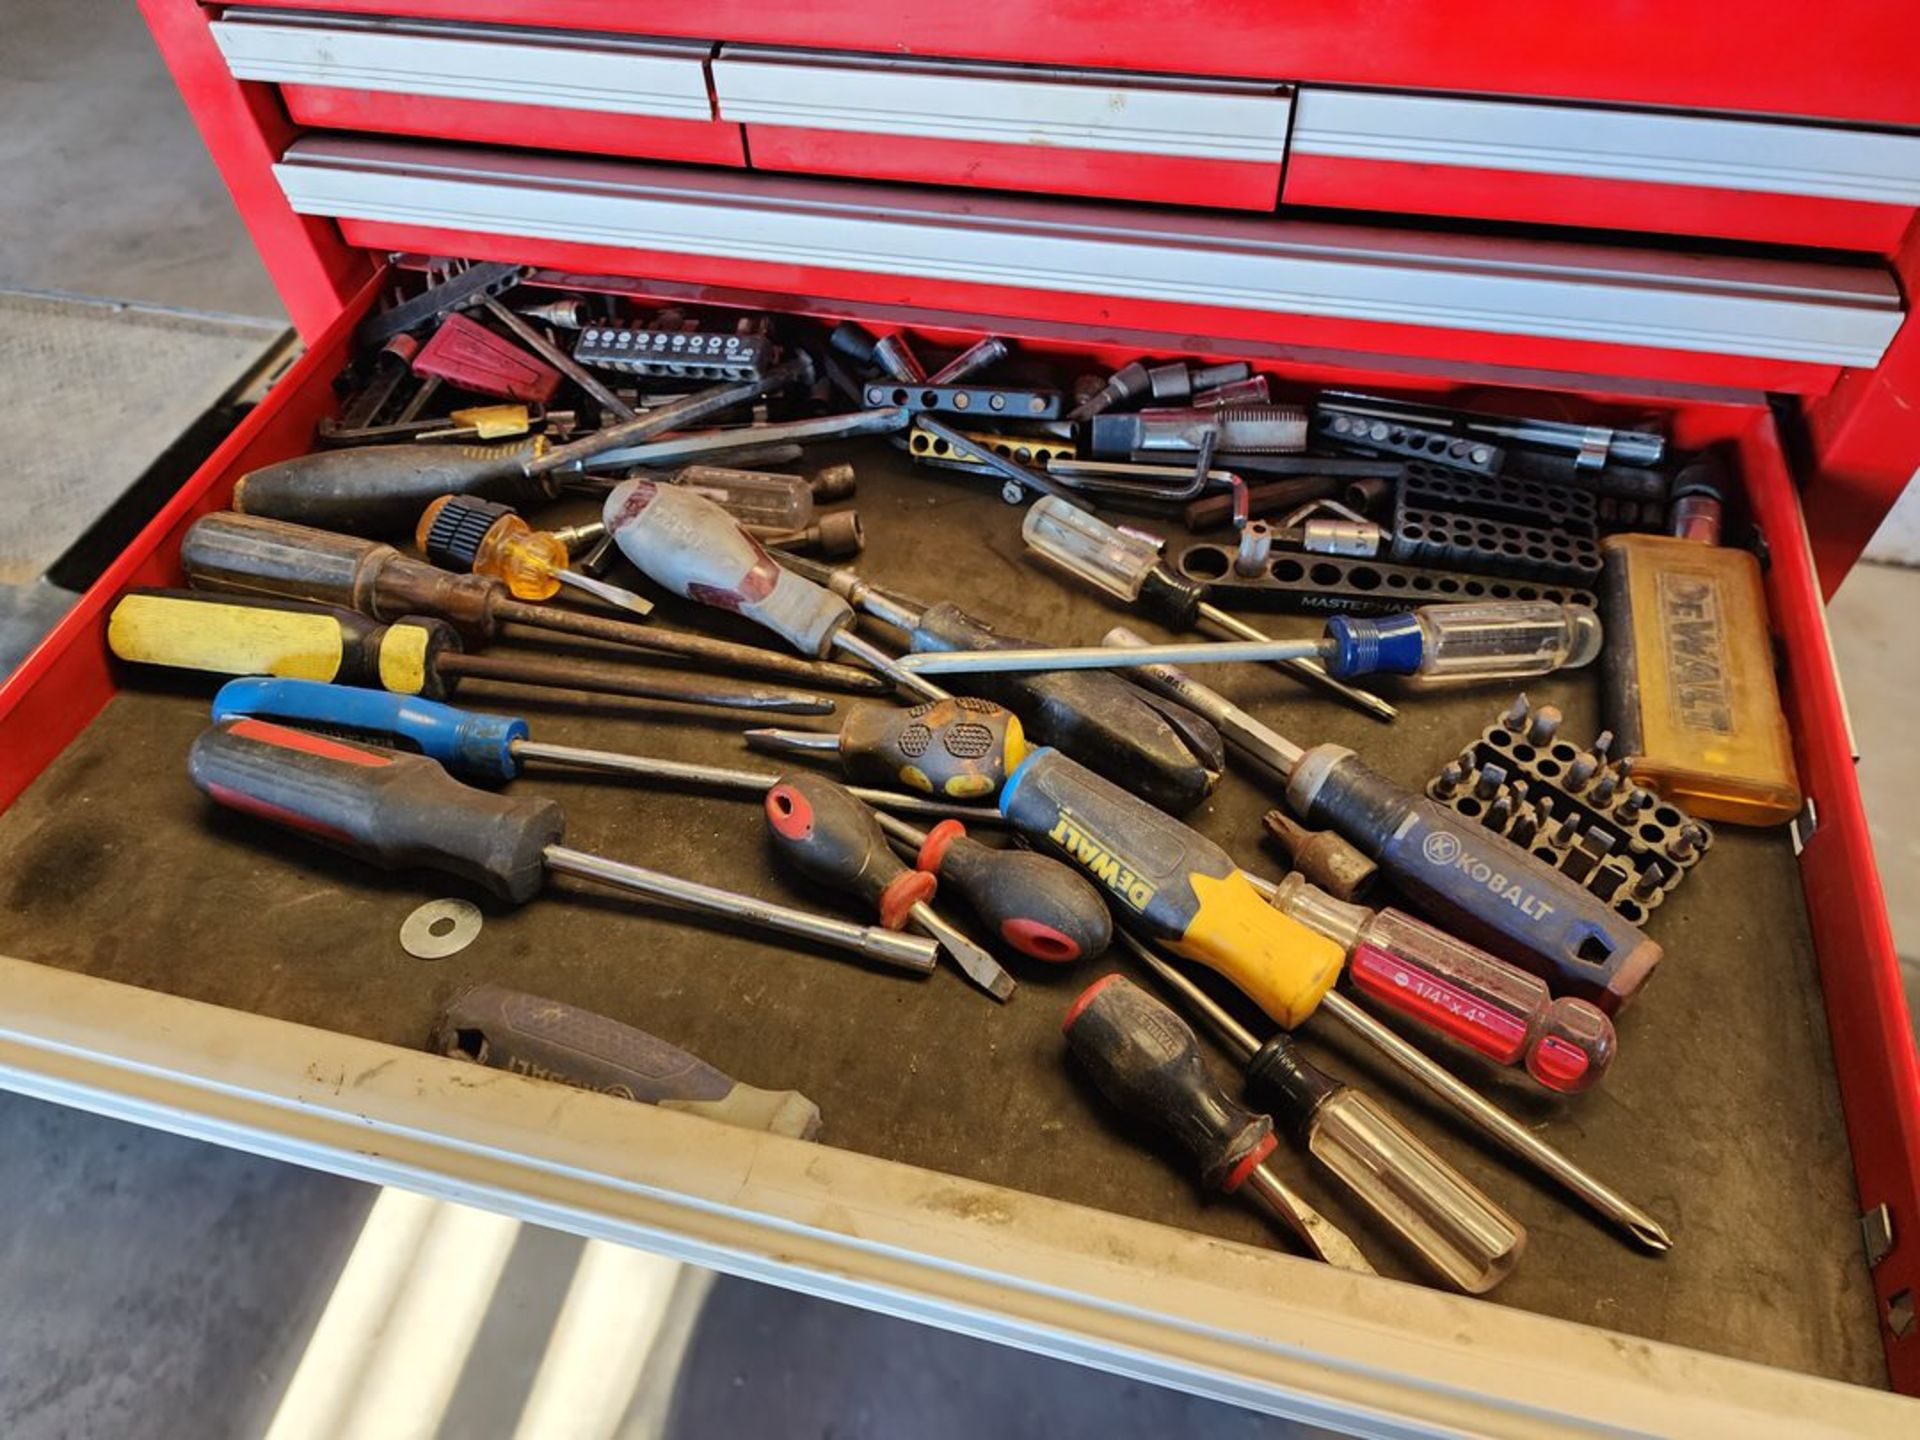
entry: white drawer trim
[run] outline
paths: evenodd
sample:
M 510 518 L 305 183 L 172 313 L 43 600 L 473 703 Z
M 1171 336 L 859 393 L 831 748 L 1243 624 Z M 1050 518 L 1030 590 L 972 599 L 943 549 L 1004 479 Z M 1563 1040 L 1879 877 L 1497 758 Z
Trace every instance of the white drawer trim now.
M 0 1088 L 347 1177 L 401 1187 L 1339 1430 L 1402 1436 L 1549 1436 L 1577 1431 L 1712 1436 L 1764 1434 L 1911 1435 L 1916 1404 L 1900 1397 L 1565 1322 L 910 1166 L 780 1137 L 0 956 Z
M 509 156 L 465 148 L 367 140 L 305 140 L 290 149 L 275 171 L 294 210 L 306 214 L 1043 289 L 1845 365 L 1875 365 L 1901 322 L 1898 292 L 1878 267 L 1723 259 L 1621 248 L 1160 212 L 1072 202 L 973 197 L 901 188 L 559 158 Z
M 720 115 L 725 120 L 859 133 L 1280 164 L 1286 152 L 1290 105 L 1282 86 L 1246 82 L 1218 82 L 1091 71 L 889 59 L 760 47 L 725 46 L 711 66 Z
M 1920 136 L 1761 121 L 1306 87 L 1297 96 L 1292 146 L 1294 155 L 1399 162 L 1704 187 L 1906 205 L 1920 204 Z
M 617 114 L 708 121 L 714 119 L 704 68 L 712 46 L 703 42 L 642 41 L 555 31 L 230 9 L 210 27 L 235 78 L 342 89 L 520 104 Z

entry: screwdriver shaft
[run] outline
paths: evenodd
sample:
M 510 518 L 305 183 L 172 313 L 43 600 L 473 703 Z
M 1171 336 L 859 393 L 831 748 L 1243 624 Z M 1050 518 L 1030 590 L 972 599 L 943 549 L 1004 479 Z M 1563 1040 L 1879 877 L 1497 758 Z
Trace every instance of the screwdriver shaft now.
M 1306 751 L 1214 691 L 1196 681 L 1172 665 L 1156 664 L 1139 667 L 1132 677 L 1148 689 L 1184 705 L 1212 723 L 1229 743 L 1284 781 Z M 1123 625 L 1108 630 L 1104 644 L 1138 649 L 1147 646 L 1144 638 Z
M 1390 722 L 1398 716 L 1398 709 L 1380 697 L 1340 680 L 1329 674 L 1318 659 L 1298 658 L 1276 662 L 1276 667 L 1307 684 L 1335 695 L 1380 720 Z M 1270 639 L 1263 632 L 1211 604 L 1202 602 L 1197 611 L 1199 620 L 1242 640 L 1253 641 Z
M 1265 662 L 1319 656 L 1331 643 L 1320 640 L 1290 641 L 1263 639 L 1258 641 L 1188 642 L 1145 646 L 1133 651 L 1098 646 L 968 651 L 929 651 L 902 656 L 896 664 L 921 675 L 1022 673 L 1054 670 L 1131 668 L 1160 663 L 1210 663 Z
M 731 688 L 652 676 L 626 665 L 525 656 L 503 656 L 448 652 L 439 657 L 439 669 L 443 675 L 687 703 L 790 714 L 814 715 L 831 714 L 835 703 L 824 697 L 798 691 L 749 687 Z
M 707 784 L 761 797 L 780 778 L 773 773 L 699 764 L 527 740 L 515 740 L 512 745 L 515 756 L 578 768 L 672 782 Z M 900 813 L 932 819 L 963 818 L 971 824 L 996 824 L 1001 818 L 990 808 L 943 804 L 937 801 L 875 788 L 851 786 L 845 788 L 869 805 Z M 882 814 L 883 824 L 892 817 Z
M 1370 1274 L 1378 1273 L 1350 1238 L 1283 1181 L 1267 1164 L 1255 1165 L 1241 1186 L 1241 1192 L 1254 1201 L 1256 1205 L 1293 1232 L 1316 1258 L 1335 1267 L 1352 1272 Z
M 581 877 L 650 897 L 668 900 L 703 912 L 749 922 L 760 927 L 833 945 L 918 973 L 930 973 L 937 964 L 938 946 L 931 939 L 838 920 L 559 845 L 546 846 L 543 857 L 549 870 Z
M 640 615 L 648 615 L 654 608 L 651 603 L 633 592 L 624 588 L 571 569 L 552 571 L 555 579 L 618 608 L 624 609 Z
M 900 660 L 853 632 L 850 624 L 843 627 L 832 636 L 832 642 L 836 647 L 865 661 L 884 676 L 926 700 L 942 700 L 954 698 L 950 693 L 917 674 Z
M 971 982 L 1003 1004 L 1010 999 L 1016 987 L 1012 977 L 991 955 L 924 902 L 918 902 L 908 911 L 915 923 L 935 939 Z

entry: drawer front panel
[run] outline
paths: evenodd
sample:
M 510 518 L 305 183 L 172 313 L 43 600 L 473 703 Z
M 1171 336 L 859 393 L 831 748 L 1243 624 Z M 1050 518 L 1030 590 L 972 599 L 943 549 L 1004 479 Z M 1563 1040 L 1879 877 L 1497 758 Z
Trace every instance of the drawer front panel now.
M 648 41 L 547 31 L 234 9 L 212 24 L 212 34 L 236 79 L 277 83 L 291 118 L 306 125 L 730 165 L 744 163 L 738 128 L 715 119 L 705 69 L 712 46 L 692 41 Z
M 1286 148 L 1291 103 L 1280 85 L 823 54 L 817 52 L 726 46 L 712 64 L 714 91 L 721 117 L 743 123 L 755 167 L 1256 209 L 1273 208 Z
M 1288 204 L 1355 207 L 1890 251 L 1920 203 L 1920 137 L 1779 123 L 1307 87 L 1299 94 L 1284 198 Z

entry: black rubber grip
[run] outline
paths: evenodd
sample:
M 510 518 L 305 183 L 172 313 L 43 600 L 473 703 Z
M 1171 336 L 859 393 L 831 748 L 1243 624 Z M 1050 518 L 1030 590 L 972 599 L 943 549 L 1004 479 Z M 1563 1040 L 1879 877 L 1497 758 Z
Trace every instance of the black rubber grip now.
M 1290 1037 L 1282 1030 L 1266 1041 L 1246 1063 L 1247 1092 L 1285 1122 L 1303 1141 L 1309 1135 L 1314 1117 L 1325 1100 L 1341 1089 L 1341 1085 L 1309 1061 Z
M 1240 1107 L 1216 1084 L 1200 1053 L 1194 1033 L 1177 1014 L 1124 977 L 1114 973 L 1096 982 L 1073 1003 L 1062 1026 L 1072 1053 L 1115 1107 L 1173 1137 L 1197 1162 L 1207 1188 L 1231 1193 L 1274 1147 L 1273 1121 Z
M 549 497 L 548 485 L 525 475 L 525 463 L 545 451 L 544 438 L 536 438 L 502 446 L 424 444 L 384 445 L 323 451 L 262 467 L 243 476 L 234 491 L 233 508 L 242 513 L 358 535 L 410 538 L 423 511 L 435 499 L 446 494 L 476 494 L 518 505 Z
M 553 800 L 498 795 L 460 784 L 431 759 L 357 745 L 255 719 L 239 719 L 209 729 L 196 740 L 189 755 L 190 777 L 201 790 L 224 806 L 266 819 L 388 869 L 431 868 L 476 882 L 502 898 L 520 904 L 535 896 L 542 884 L 545 848 L 562 840 L 564 814 Z
M 475 496 L 449 494 L 434 513 L 422 547 L 428 559 L 437 565 L 461 571 L 471 571 L 485 538 L 499 520 L 514 513 L 510 507 Z
M 967 836 L 959 821 L 947 820 L 934 827 L 918 856 L 918 867 L 937 875 L 946 887 L 957 890 L 999 940 L 1034 958 L 1061 964 L 1101 954 L 1112 940 L 1112 916 L 1100 892 L 1078 872 L 1052 857 L 1019 848 L 993 849 Z
M 1063 671 L 1050 673 L 951 676 L 949 682 L 993 700 L 1020 716 L 1029 744 L 1054 746 L 1166 811 L 1183 814 L 1201 802 L 1215 785 L 1219 773 L 1206 765 L 1190 743 L 1138 689 L 1116 675 L 1095 671 Z M 1024 648 L 1038 643 L 1001 635 L 950 603 L 928 607 L 912 634 L 912 650 L 920 652 Z M 1217 731 L 1196 715 L 1192 727 L 1215 737 L 1214 753 L 1218 753 Z
M 876 907 L 882 922 L 888 929 L 901 929 L 913 904 L 930 898 L 936 886 L 935 876 L 909 869 L 891 849 L 871 809 L 842 786 L 820 775 L 794 773 L 782 776 L 766 793 L 765 809 L 775 850 L 811 879 L 861 897 Z

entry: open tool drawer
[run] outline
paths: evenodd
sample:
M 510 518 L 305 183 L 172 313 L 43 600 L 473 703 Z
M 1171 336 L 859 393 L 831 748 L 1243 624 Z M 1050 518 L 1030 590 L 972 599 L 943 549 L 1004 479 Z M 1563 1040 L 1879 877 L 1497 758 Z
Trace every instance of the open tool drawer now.
M 1013 291 L 795 262 L 777 276 L 737 257 L 655 254 L 537 233 L 505 211 L 483 226 L 296 212 L 273 171 L 300 137 L 258 82 L 233 83 L 194 5 L 150 0 L 147 9 L 309 337 L 310 352 L 0 692 L 0 955 L 0 1078 L 10 1088 L 376 1181 L 396 1183 L 1329 1425 L 1406 1433 L 1519 1433 L 1566 1422 L 1659 1432 L 1912 1431 L 1913 1412 L 1869 1387 L 1920 1390 L 1920 1087 L 1824 631 L 1813 547 L 1844 569 L 1846 530 L 1808 535 L 1774 418 L 1753 383 L 1824 397 L 1902 359 L 1887 291 L 1866 284 L 1839 319 L 1880 325 L 1849 360 L 1763 349 L 1696 351 L 1342 319 L 1334 330 L 1267 300 L 1244 326 L 1212 310 L 1136 298 L 1119 313 L 1069 291 Z M 1057 1021 L 1094 970 L 1020 970 L 1021 994 L 998 1010 L 948 974 L 921 984 L 561 886 L 519 912 L 491 906 L 480 942 L 436 966 L 405 958 L 394 932 L 417 902 L 456 889 L 443 880 L 375 875 L 204 804 L 183 773 L 211 686 L 127 674 L 105 655 L 105 611 L 129 585 L 177 583 L 179 535 L 250 467 L 306 449 L 359 316 L 393 283 L 378 257 L 388 247 L 523 260 L 556 284 L 910 326 L 935 347 L 991 331 L 1079 369 L 1150 354 L 1248 358 L 1286 387 L 1367 386 L 1464 401 L 1501 384 L 1563 394 L 1568 415 L 1659 419 L 1681 445 L 1729 441 L 1772 558 L 1767 581 L 1808 810 L 1795 833 L 1722 830 L 1713 856 L 1649 926 L 1670 954 L 1647 996 L 1621 1018 L 1621 1059 L 1599 1089 L 1552 1102 L 1463 1059 L 1462 1072 L 1674 1229 L 1670 1256 L 1642 1257 L 1353 1052 L 1309 1041 L 1314 1056 L 1371 1089 L 1529 1226 L 1530 1253 L 1490 1301 L 1351 1276 L 1294 1257 L 1255 1215 L 1203 1199 L 1161 1151 L 1113 1121 L 1066 1062 Z M 423 1055 L 424 1021 L 455 987 L 485 979 L 559 996 L 646 1025 L 753 1083 L 800 1088 L 823 1106 L 825 1144 L 784 1141 Z M 1084 642 L 1119 615 L 1021 559 L 1017 513 L 977 483 L 913 472 L 878 444 L 856 449 L 871 576 L 915 591 L 936 588 L 1019 631 Z M 572 844 L 768 895 L 833 907 L 770 866 L 751 805 L 541 775 L 517 783 L 564 799 Z M 1258 671 L 1221 686 L 1298 738 L 1350 743 L 1398 780 L 1417 783 L 1504 703 L 1504 690 L 1408 704 L 1391 731 Z M 739 758 L 730 727 L 630 707 L 588 714 L 527 710 L 542 737 L 722 762 Z M 1236 772 L 1194 821 L 1262 874 L 1279 873 L 1255 842 L 1266 793 Z M 1588 676 L 1529 688 L 1590 735 L 1597 705 Z M 1323 1185 L 1301 1181 L 1392 1276 L 1408 1274 Z M 725 37 L 764 45 L 814 42 L 743 23 Z M 523 696 L 473 687 L 475 708 L 522 709 Z M 1859 447 L 1867 431 L 1834 425 L 1815 444 Z

